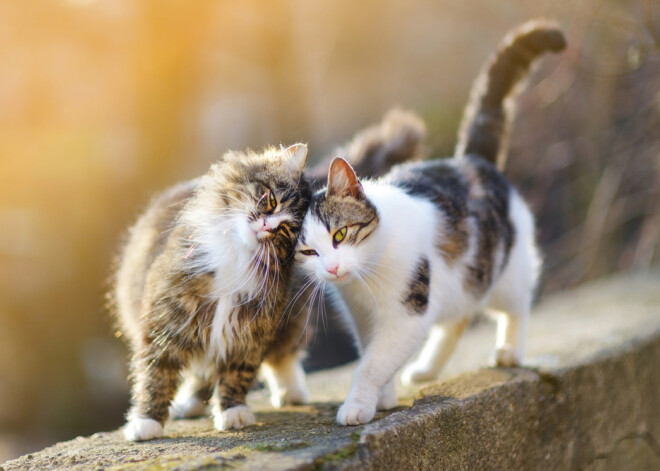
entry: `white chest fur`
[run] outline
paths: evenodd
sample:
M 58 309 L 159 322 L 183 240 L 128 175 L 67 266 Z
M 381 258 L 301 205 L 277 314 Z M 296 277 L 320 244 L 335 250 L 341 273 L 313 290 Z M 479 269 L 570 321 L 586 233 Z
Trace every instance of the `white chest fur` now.
M 258 268 L 252 265 L 252 257 L 244 250 L 237 250 L 233 252 L 225 250 L 216 271 L 213 296 L 217 298 L 217 304 L 212 323 L 210 339 L 210 355 L 217 361 L 225 360 L 229 352 L 234 346 L 239 335 L 247 335 L 239 331 L 237 316 L 237 309 L 243 304 L 259 296 L 260 292 L 262 274 L 258 272 Z
M 235 310 L 232 296 L 223 295 L 219 297 L 212 324 L 210 339 L 210 355 L 214 357 L 216 361 L 225 360 L 234 343 L 234 339 L 238 332 L 238 327 L 235 316 L 232 316 Z

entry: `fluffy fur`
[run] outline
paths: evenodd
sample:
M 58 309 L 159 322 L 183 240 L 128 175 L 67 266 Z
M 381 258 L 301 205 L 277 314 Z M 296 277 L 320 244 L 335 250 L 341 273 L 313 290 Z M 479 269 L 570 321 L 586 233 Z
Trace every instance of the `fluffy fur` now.
M 535 20 L 528 22 L 513 30 L 504 38 L 496 54 L 487 61 L 472 88 L 469 101 L 465 111 L 459 132 L 459 140 L 456 150 L 457 157 L 469 154 L 476 154 L 496 164 L 500 170 L 504 169 L 510 123 L 513 115 L 513 110 L 505 99 L 512 96 L 514 89 L 528 73 L 530 65 L 536 57 L 545 52 L 559 52 L 565 48 L 566 42 L 563 34 L 553 22 Z
M 245 403 L 245 397 L 263 360 L 268 364 L 273 378 L 272 389 L 278 400 L 305 401 L 307 397 L 298 346 L 305 321 L 293 315 L 284 323 L 282 317 L 289 300 L 293 273 L 292 254 L 311 193 L 302 173 L 307 153 L 306 145 L 298 144 L 287 149 L 267 149 L 263 152 L 228 152 L 202 178 L 170 188 L 155 200 L 132 229 L 116 277 L 115 298 L 118 318 L 131 350 L 132 403 L 124 433 L 128 440 L 147 440 L 161 436 L 171 401 L 183 375 L 185 380 L 173 408 L 174 414 L 185 415 L 203 410 L 204 403 L 213 394 L 213 415 L 217 429 L 240 428 L 254 423 L 254 417 Z M 279 392 L 283 387 L 291 393 L 282 399 Z
M 310 195 L 307 182 L 321 186 L 320 175 L 324 178 L 330 161 L 324 161 L 299 178 L 305 159 L 306 147 L 298 145 L 286 150 L 268 149 L 261 154 L 229 152 L 204 177 L 172 187 L 154 200 L 132 229 L 120 260 L 112 299 L 121 328 L 131 348 L 132 405 L 124 435 L 130 440 L 145 440 L 163 435 L 162 425 L 168 414 L 176 419 L 207 414 L 212 395 L 215 424 L 218 429 L 240 428 L 255 422 L 244 401 L 245 394 L 263 358 L 262 370 L 271 391 L 271 401 L 274 407 L 307 402 L 308 396 L 301 361 L 307 324 L 304 314 L 311 311 L 310 290 L 303 290 L 292 300 L 290 296 L 293 286 L 302 287 L 302 282 L 290 270 L 291 248 Z M 377 175 L 393 164 L 419 157 L 425 129 L 419 118 L 408 112 L 393 109 L 380 123 L 357 134 L 342 153 L 366 175 Z M 271 214 L 263 210 L 265 192 L 261 185 L 267 181 L 276 194 L 290 198 Z M 280 228 L 272 238 L 258 226 L 267 220 L 271 230 Z
M 425 123 L 415 113 L 397 108 L 393 108 L 387 112 L 381 121 L 377 124 L 370 126 L 356 134 L 349 142 L 335 150 L 332 155 L 325 158 L 317 166 L 304 173 L 314 188 L 319 188 L 325 183 L 329 166 L 334 157 L 339 156 L 350 162 L 356 173 L 363 176 L 376 177 L 382 176 L 394 165 L 416 160 L 420 160 L 426 156 L 426 150 L 423 145 L 426 135 Z
M 452 352 L 459 337 L 475 312 L 486 309 L 498 314 L 495 362 L 502 367 L 519 365 L 524 355 L 526 327 L 540 263 L 534 240 L 534 219 L 521 197 L 494 165 L 506 126 L 502 103 L 534 58 L 544 52 L 563 48 L 563 35 L 554 25 L 530 23 L 510 34 L 477 83 L 473 106 L 456 158 L 400 165 L 379 180 L 360 182 L 351 166 L 341 158 L 333 161 L 329 170 L 327 188 L 314 194 L 303 228 L 295 256 L 305 271 L 321 283 L 330 283 L 340 305 L 347 307 L 346 318 L 355 335 L 361 358 L 351 390 L 337 414 L 338 424 L 353 425 L 371 421 L 377 408 L 391 408 L 395 403 L 394 374 L 409 360 L 427 337 L 419 357 L 404 373 L 404 381 L 421 381 L 434 378 Z

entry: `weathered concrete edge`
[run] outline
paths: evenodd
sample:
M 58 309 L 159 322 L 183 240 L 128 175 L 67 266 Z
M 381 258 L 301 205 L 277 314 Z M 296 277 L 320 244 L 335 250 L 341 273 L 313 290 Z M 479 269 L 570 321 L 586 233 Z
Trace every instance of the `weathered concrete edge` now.
M 413 408 L 395 413 L 364 428 L 353 458 L 331 467 L 339 469 L 405 469 L 411 466 L 420 469 L 592 469 L 597 461 L 607 457 L 618 443 L 631 437 L 644 439 L 660 461 L 660 329 L 625 343 L 618 349 L 598 353 L 571 366 L 553 370 L 535 370 L 517 369 L 507 370 L 485 369 L 463 375 L 431 386 L 422 391 L 424 397 L 417 400 Z M 484 449 L 483 444 L 489 444 L 492 448 Z

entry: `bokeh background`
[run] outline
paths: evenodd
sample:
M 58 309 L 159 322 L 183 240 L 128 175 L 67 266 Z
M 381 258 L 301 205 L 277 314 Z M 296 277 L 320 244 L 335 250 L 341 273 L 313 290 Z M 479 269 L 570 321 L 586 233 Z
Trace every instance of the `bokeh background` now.
M 567 31 L 570 47 L 561 57 L 547 57 L 520 98 L 507 172 L 530 202 L 539 218 L 539 236 L 546 258 L 542 297 L 614 272 L 647 271 L 660 262 L 660 3 L 656 0 L 360 0 L 202 1 L 122 0 L 6 0 L 0 2 L 0 462 L 56 441 L 120 426 L 128 399 L 125 371 L 126 353 L 104 308 L 104 294 L 122 233 L 158 189 L 202 173 L 225 150 L 307 140 L 316 160 L 397 105 L 417 111 L 428 124 L 430 150 L 440 156 L 452 154 L 457 126 L 473 77 L 507 30 L 528 18 L 544 16 L 558 19 Z

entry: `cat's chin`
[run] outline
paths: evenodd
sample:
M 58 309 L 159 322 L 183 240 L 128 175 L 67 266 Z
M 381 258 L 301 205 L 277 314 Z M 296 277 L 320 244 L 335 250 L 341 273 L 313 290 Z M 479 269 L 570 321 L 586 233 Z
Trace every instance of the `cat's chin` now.
M 249 226 L 246 221 L 242 221 L 237 224 L 237 239 L 240 245 L 241 245 L 251 252 L 256 250 L 261 242 L 258 239 L 257 235 Z
M 324 281 L 332 283 L 338 285 L 342 285 L 347 283 L 351 279 L 351 275 L 350 273 L 346 273 L 340 276 L 326 278 Z
M 256 251 L 260 244 L 260 243 L 255 234 L 250 230 L 244 231 L 240 238 L 240 242 L 244 248 L 250 252 Z

